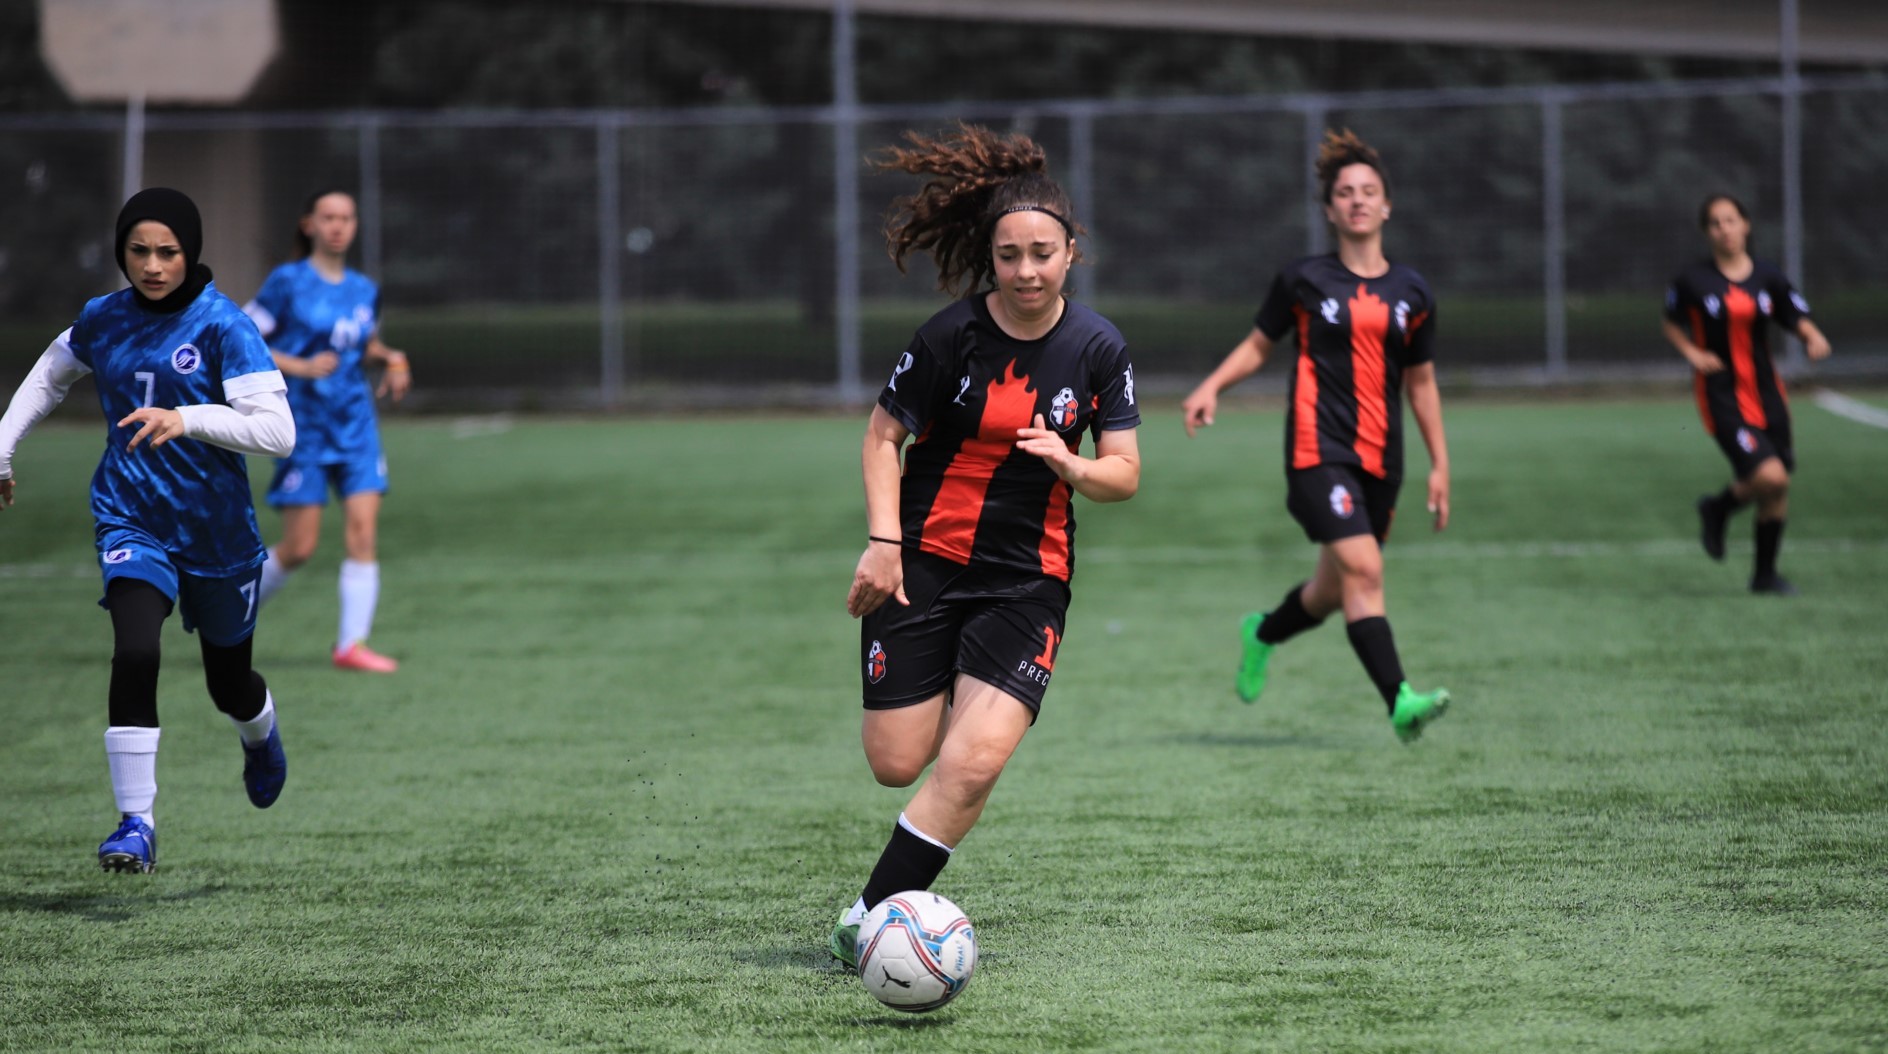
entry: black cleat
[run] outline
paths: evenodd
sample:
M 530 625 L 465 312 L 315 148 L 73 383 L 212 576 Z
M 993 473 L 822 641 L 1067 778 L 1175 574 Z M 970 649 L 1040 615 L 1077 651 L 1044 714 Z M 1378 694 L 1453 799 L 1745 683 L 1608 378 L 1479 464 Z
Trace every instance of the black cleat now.
M 1713 560 L 1720 561 L 1724 560 L 1726 549 L 1725 539 L 1728 517 L 1715 494 L 1700 497 L 1696 503 L 1701 525 L 1700 538 L 1705 552 Z
M 1752 593 L 1782 596 L 1797 596 L 1800 592 L 1791 582 L 1779 575 L 1772 574 L 1752 577 L 1749 588 Z

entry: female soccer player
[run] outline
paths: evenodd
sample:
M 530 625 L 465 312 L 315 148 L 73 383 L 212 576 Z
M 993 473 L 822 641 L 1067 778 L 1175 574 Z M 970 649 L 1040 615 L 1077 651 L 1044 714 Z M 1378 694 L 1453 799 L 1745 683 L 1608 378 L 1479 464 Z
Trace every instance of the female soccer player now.
M 1316 165 L 1326 216 L 1337 237 L 1336 253 L 1299 259 L 1280 272 L 1257 315 L 1255 328 L 1183 402 L 1186 433 L 1213 424 L 1219 393 L 1258 371 L 1281 336 L 1295 330 L 1299 351 L 1286 422 L 1287 509 L 1321 551 L 1312 579 L 1293 586 L 1273 612 L 1246 616 L 1241 628 L 1243 655 L 1235 686 L 1240 698 L 1253 703 L 1263 689 L 1270 655 L 1276 646 L 1342 610 L 1353 649 L 1385 701 L 1395 734 L 1412 743 L 1450 704 L 1448 691 L 1416 692 L 1407 684 L 1386 615 L 1382 575 L 1382 547 L 1388 536 L 1403 472 L 1401 393 L 1406 389 L 1432 464 L 1426 495 L 1436 531 L 1446 528 L 1449 516 L 1449 463 L 1433 363 L 1436 300 L 1420 274 L 1384 256 L 1382 230 L 1392 211 L 1389 181 L 1378 153 L 1347 129 L 1342 135 L 1327 131 Z
M 10 462 L 19 442 L 87 372 L 95 374 L 101 407 L 110 426 L 91 490 L 96 539 L 114 636 L 105 749 L 121 824 L 98 848 L 99 863 L 106 871 L 149 872 L 157 866 L 154 826 L 155 762 L 160 733 L 156 703 L 161 625 L 176 605 L 186 630 L 197 632 L 211 700 L 235 722 L 245 754 L 243 783 L 254 806 L 268 808 L 285 782 L 286 764 L 271 694 L 251 663 L 262 549 L 243 454 L 283 456 L 295 446 L 295 428 L 279 374 L 255 328 L 213 284 L 210 270 L 198 261 L 202 240 L 199 213 L 187 195 L 156 187 L 137 193 L 124 205 L 116 224 L 116 256 L 132 287 L 87 302 L 77 321 L 45 350 L 0 418 L 0 507 L 11 506 L 16 489 Z
M 341 499 L 345 520 L 345 556 L 339 572 L 339 628 L 331 659 L 338 669 L 393 673 L 399 664 L 366 646 L 378 601 L 377 517 L 387 486 L 387 469 L 378 434 L 374 402 L 380 393 L 399 401 L 410 387 L 410 369 L 406 355 L 378 340 L 379 289 L 372 280 L 346 267 L 346 255 L 358 229 L 355 199 L 341 191 L 323 191 L 308 199 L 297 227 L 298 261 L 275 268 L 246 310 L 271 346 L 275 363 L 288 378 L 288 396 L 300 429 L 294 453 L 279 462 L 266 500 L 281 511 L 284 537 L 269 552 L 263 571 L 261 599 L 265 603 L 317 549 L 323 508 L 330 485 Z M 378 391 L 368 384 L 363 363 L 382 362 L 386 370 Z
M 867 911 L 894 893 L 928 888 L 976 821 L 1009 757 L 1037 716 L 1063 636 L 1073 561 L 1073 493 L 1098 502 L 1123 501 L 1137 492 L 1140 471 L 1132 368 L 1124 342 L 1112 323 L 1062 295 L 1069 269 L 1078 256 L 1069 198 L 1049 176 L 1043 149 L 1025 137 L 962 125 L 938 139 L 907 132 L 908 148 L 888 148 L 877 167 L 933 176 L 913 197 L 900 201 L 887 229 L 890 252 L 901 271 L 913 250 L 932 255 L 945 293 L 969 292 L 925 322 L 896 363 L 866 429 L 862 459 L 869 536 L 847 596 L 847 611 L 862 620 L 863 746 L 874 776 L 885 786 L 907 787 L 937 763 L 899 818 L 858 902 L 842 914 L 830 943 L 835 957 L 857 967 L 857 927 Z M 1084 431 L 1094 435 L 1094 457 L 1079 453 Z
M 1755 593 L 1795 595 L 1795 587 L 1777 573 L 1776 564 L 1787 513 L 1787 495 L 1794 462 L 1789 413 L 1783 387 L 1768 351 L 1767 321 L 1800 336 L 1812 361 L 1828 357 L 1831 345 L 1809 316 L 1809 305 L 1777 268 L 1752 258 L 1748 250 L 1751 225 L 1744 204 L 1727 194 L 1714 194 L 1701 204 L 1698 223 L 1710 241 L 1711 257 L 1691 265 L 1676 278 L 1667 292 L 1663 330 L 1667 340 L 1693 365 L 1696 398 L 1703 423 L 1731 463 L 1735 479 L 1719 493 L 1697 500 L 1703 548 L 1713 560 L 1723 560 L 1728 519 L 1752 500 L 1757 503 L 1755 569 L 1748 588 Z

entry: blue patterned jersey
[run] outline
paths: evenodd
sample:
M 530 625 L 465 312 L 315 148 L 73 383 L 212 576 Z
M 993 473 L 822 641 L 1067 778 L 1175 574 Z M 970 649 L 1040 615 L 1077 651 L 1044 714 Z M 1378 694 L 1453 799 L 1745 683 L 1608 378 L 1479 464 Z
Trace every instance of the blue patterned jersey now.
M 244 308 L 274 351 L 307 359 L 324 351 L 334 351 L 340 359 L 334 372 L 323 378 L 287 377 L 288 397 L 297 427 L 297 446 L 288 460 L 302 464 L 339 464 L 370 454 L 377 456 L 379 448 L 373 392 L 362 366 L 367 343 L 377 330 L 380 293 L 374 281 L 349 268 L 338 283 L 325 279 L 307 259 L 275 268 L 264 282 L 253 300 Z
M 116 423 L 136 409 L 217 403 L 282 388 L 282 379 L 251 320 L 211 282 L 188 308 L 170 315 L 141 308 L 137 292 L 128 288 L 90 301 L 63 337 L 75 358 L 93 372 L 107 426 L 106 447 L 92 482 L 92 509 L 100 536 L 115 528 L 136 528 L 164 545 L 180 569 L 205 577 L 228 577 L 258 565 L 264 556 L 243 454 L 194 439 L 177 438 L 153 450 L 147 441 L 134 450 L 126 449 L 137 428 Z

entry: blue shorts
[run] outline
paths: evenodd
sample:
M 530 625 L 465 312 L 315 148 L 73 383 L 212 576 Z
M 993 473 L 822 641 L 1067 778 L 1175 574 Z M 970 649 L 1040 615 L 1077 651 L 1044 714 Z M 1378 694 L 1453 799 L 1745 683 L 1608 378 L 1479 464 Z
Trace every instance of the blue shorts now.
M 309 464 L 279 460 L 266 499 L 272 507 L 326 505 L 329 486 L 343 499 L 362 493 L 385 493 L 389 490 L 386 460 L 383 454 L 376 452 L 333 464 Z
M 168 552 L 148 535 L 135 529 L 115 527 L 106 529 L 98 538 L 99 557 L 107 594 L 112 580 L 123 578 L 143 581 L 158 589 L 178 607 L 186 633 L 200 630 L 203 640 L 218 647 L 232 647 L 251 637 L 255 629 L 262 564 L 230 577 L 204 577 L 177 570 Z M 108 598 L 102 596 L 99 605 L 109 608 Z

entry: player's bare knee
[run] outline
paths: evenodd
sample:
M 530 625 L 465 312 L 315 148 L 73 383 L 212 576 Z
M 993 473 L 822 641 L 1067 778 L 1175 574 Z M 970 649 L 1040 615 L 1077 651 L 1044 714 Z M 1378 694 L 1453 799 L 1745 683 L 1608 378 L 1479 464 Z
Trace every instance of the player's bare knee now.
M 277 561 L 286 570 L 295 570 L 307 563 L 314 553 L 317 545 L 313 542 L 292 542 L 286 539 L 274 547 L 274 555 Z
M 882 786 L 897 788 L 908 787 L 915 783 L 924 770 L 926 763 L 909 757 L 885 758 L 869 758 L 868 761 L 875 779 Z

